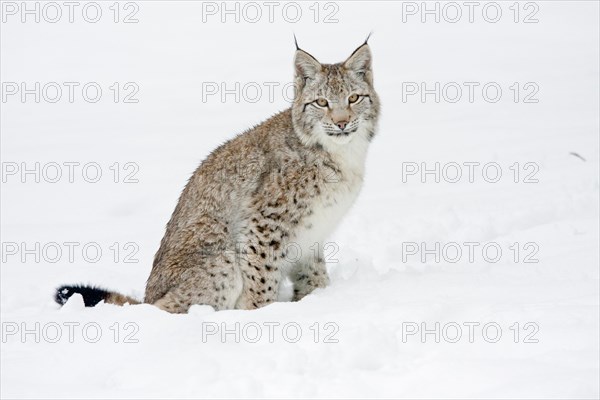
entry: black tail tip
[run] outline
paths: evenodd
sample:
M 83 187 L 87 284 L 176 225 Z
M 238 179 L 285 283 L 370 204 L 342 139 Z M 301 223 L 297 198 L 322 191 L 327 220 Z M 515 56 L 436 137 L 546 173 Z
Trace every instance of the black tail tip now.
M 82 295 L 86 307 L 92 307 L 108 297 L 109 293 L 107 290 L 91 286 L 79 285 L 64 285 L 56 289 L 55 300 L 59 305 L 64 305 L 73 294 L 77 293 Z

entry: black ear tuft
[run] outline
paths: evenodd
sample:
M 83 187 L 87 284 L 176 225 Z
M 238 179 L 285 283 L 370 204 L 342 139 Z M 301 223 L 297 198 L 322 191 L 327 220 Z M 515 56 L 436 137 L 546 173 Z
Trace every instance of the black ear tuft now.
M 55 300 L 59 305 L 64 305 L 73 294 L 78 293 L 82 295 L 86 307 L 92 307 L 108 297 L 109 293 L 107 290 L 91 286 L 77 285 L 65 285 L 56 289 Z

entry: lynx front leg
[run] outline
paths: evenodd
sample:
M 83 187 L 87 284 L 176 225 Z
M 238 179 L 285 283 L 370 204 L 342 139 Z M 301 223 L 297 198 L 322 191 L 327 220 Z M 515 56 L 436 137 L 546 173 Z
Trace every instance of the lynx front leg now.
M 329 283 L 329 278 L 326 269 L 325 261 L 320 257 L 316 259 L 304 260 L 297 264 L 292 270 L 290 277 L 294 285 L 294 290 L 293 301 L 298 301 L 308 294 L 309 294 L 316 288 L 325 288 Z
M 278 293 L 282 275 L 277 260 L 273 260 L 273 252 L 270 253 L 268 247 L 263 245 L 263 241 L 258 241 L 247 246 L 242 253 L 239 261 L 242 274 L 243 285 L 243 289 L 235 308 L 240 309 L 255 309 L 269 304 L 277 300 Z

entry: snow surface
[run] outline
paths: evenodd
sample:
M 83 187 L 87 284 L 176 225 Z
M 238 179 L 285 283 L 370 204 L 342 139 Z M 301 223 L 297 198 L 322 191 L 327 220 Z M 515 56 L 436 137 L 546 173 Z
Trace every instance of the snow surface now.
M 86 23 L 76 11 L 74 23 L 22 22 L 10 15 L 1 28 L 1 82 L 99 82 L 104 94 L 98 103 L 84 102 L 78 90 L 74 102 L 20 102 L 18 96 L 1 103 L 1 156 L 4 170 L 15 164 L 97 162 L 104 173 L 99 183 L 85 183 L 78 168 L 72 184 L 64 176 L 58 184 L 10 174 L 2 184 L 1 351 L 1 394 L 3 398 L 393 397 L 410 398 L 599 398 L 598 194 L 599 190 L 599 2 L 536 1 L 538 23 L 513 23 L 512 2 L 500 2 L 503 13 L 500 22 L 488 24 L 476 9 L 474 23 L 463 20 L 420 23 L 419 14 L 402 23 L 401 2 L 339 2 L 335 23 L 321 22 L 333 10 L 320 5 L 319 23 L 313 22 L 312 3 L 300 3 L 305 16 L 297 23 L 287 23 L 277 11 L 273 22 L 221 22 L 218 16 L 202 21 L 202 3 L 138 1 L 137 24 L 112 23 L 111 2 L 101 2 L 104 17 L 96 24 Z M 56 285 L 68 283 L 94 283 L 141 298 L 155 252 L 182 187 L 199 162 L 220 143 L 288 106 L 280 87 L 291 80 L 294 31 L 301 46 L 325 62 L 342 61 L 373 28 L 374 79 L 383 104 L 379 133 L 370 150 L 364 187 L 358 201 L 332 238 L 328 249 L 331 285 L 296 303 L 281 302 L 253 311 L 214 311 L 208 306 L 194 306 L 187 315 L 170 315 L 149 305 L 85 307 L 77 295 L 61 309 L 51 299 Z M 403 82 L 480 82 L 498 82 L 504 93 L 497 103 L 486 102 L 476 89 L 474 102 L 420 101 L 416 95 L 403 102 Z M 430 168 L 436 163 L 497 163 L 504 173 L 498 183 L 485 182 L 478 168 L 473 182 L 421 181 L 417 175 L 402 179 L 402 168 L 425 163 Z M 265 92 L 258 102 L 201 95 L 204 82 L 259 83 Z M 458 263 L 410 254 L 411 243 L 427 245 L 480 242 L 470 263 L 465 248 Z M 109 85 L 136 82 L 138 104 L 114 103 Z M 538 84 L 537 103 L 513 102 L 512 84 Z M 87 262 L 80 251 L 85 243 L 96 243 L 104 251 L 98 263 Z M 491 242 L 503 249 L 501 260 L 492 264 L 482 257 L 481 247 Z M 127 161 L 138 165 L 137 183 L 123 183 Z M 48 251 L 38 260 L 13 248 L 33 248 L 37 242 Z M 50 242 L 62 245 L 63 256 L 54 262 Z M 524 183 L 527 162 L 539 183 Z M 78 242 L 71 263 L 64 242 Z M 113 183 L 113 163 L 120 162 L 120 183 Z M 264 82 L 278 82 L 271 102 Z M 439 344 L 433 332 L 421 337 L 422 327 L 434 332 L 439 322 Z M 509 167 L 519 162 L 519 184 Z M 532 11 L 520 3 L 521 19 Z M 116 261 L 111 247 L 116 241 L 120 250 Z M 519 257 L 515 263 L 513 243 L 519 243 Z M 137 246 L 132 263 L 123 260 Z M 536 263 L 523 262 L 535 250 Z M 452 344 L 458 325 L 463 335 Z M 503 331 L 493 344 L 497 327 Z

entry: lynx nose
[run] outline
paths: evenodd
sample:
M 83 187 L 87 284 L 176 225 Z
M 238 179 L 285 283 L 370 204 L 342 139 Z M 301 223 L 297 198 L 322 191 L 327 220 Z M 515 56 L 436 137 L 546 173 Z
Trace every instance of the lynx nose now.
M 334 108 L 331 113 L 331 122 L 332 122 L 342 131 L 348 127 L 349 121 L 351 117 L 348 111 L 347 110 L 339 109 Z
M 336 122 L 337 127 L 341 130 L 344 130 L 346 127 L 348 123 L 348 121 L 339 121 L 341 122 Z

